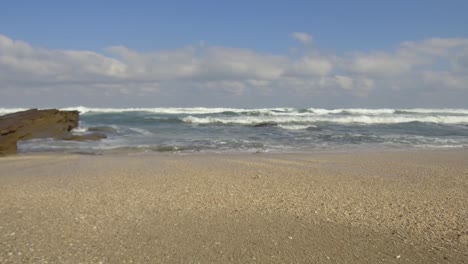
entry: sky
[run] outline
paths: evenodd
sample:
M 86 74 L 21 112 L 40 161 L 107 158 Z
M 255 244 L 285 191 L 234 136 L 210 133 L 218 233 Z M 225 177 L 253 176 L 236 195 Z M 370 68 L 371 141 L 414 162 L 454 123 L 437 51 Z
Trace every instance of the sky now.
M 0 107 L 55 107 L 78 106 L 107 107 L 250 107 L 399 108 L 468 108 L 468 1 L 374 1 L 273 1 L 135 1 L 12 1 L 4 0 L 0 12 Z

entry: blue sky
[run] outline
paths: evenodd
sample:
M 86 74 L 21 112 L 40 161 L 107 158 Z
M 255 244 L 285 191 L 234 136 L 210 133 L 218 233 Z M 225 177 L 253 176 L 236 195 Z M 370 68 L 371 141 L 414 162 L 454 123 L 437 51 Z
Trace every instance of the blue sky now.
M 7 36 L 50 48 L 99 50 L 109 45 L 124 45 L 139 50 L 170 49 L 204 41 L 214 45 L 240 47 L 275 53 L 285 52 L 291 44 L 291 40 L 286 37 L 292 32 L 307 32 L 313 35 L 319 47 L 336 52 L 343 52 L 356 50 L 389 49 L 403 41 L 435 37 L 461 37 L 468 36 L 466 25 L 468 25 L 468 1 L 451 0 L 447 1 L 335 1 L 223 1 L 74 1 L 17 1 L 3 1 L 0 19 L 0 32 Z
M 447 106 L 468 107 L 460 97 L 468 98 L 465 78 L 468 31 L 468 1 L 181 1 L 16 1 L 2 1 L 0 13 L 0 34 L 4 39 L 4 45 L 0 47 L 0 66 L 5 76 L 0 75 L 0 105 L 23 104 L 51 105 L 58 101 L 82 105 L 104 103 L 115 106 L 124 97 L 127 104 L 156 104 L 211 105 L 213 101 L 231 106 L 288 104 L 293 105 L 320 104 L 324 106 L 410 106 L 412 99 L 425 98 L 422 106 Z M 57 89 L 64 89 L 63 96 L 35 101 L 20 99 L 21 95 L 38 92 L 42 88 L 40 94 L 57 93 Z M 162 72 L 163 64 L 171 64 L 180 74 L 165 74 L 152 78 Z M 154 90 L 156 100 L 148 100 L 147 96 L 135 96 L 142 91 Z M 177 97 L 195 94 L 192 102 L 180 102 Z M 248 75 L 256 69 L 247 69 L 249 65 L 256 65 L 259 74 Z M 75 94 L 74 100 L 66 98 L 66 94 Z M 18 42 L 28 45 L 28 52 Z M 27 84 L 28 75 L 34 75 Z M 223 64 L 216 66 L 214 59 Z M 73 77 L 72 71 L 81 73 Z M 70 72 L 61 71 L 70 67 Z M 274 69 L 267 65 L 277 65 Z

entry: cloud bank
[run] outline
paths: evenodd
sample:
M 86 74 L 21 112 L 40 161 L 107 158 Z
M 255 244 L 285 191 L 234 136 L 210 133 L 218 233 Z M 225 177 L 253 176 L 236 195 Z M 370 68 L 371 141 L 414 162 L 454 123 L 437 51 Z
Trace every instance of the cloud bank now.
M 303 50 L 285 54 L 270 54 L 247 49 L 211 46 L 206 44 L 189 46 L 177 49 L 142 52 L 123 46 L 106 47 L 102 52 L 79 50 L 58 50 L 36 47 L 28 43 L 0 35 L 0 105 L 5 106 L 18 106 L 63 104 L 84 105 L 110 104 L 114 106 L 143 104 L 148 105 L 204 105 L 251 106 L 284 105 L 331 106 L 340 105 L 373 106 L 370 101 L 377 105 L 406 104 L 427 99 L 427 104 L 463 107 L 463 96 L 468 102 L 468 39 L 458 38 L 435 38 L 400 43 L 393 51 L 354 52 L 343 55 L 325 53 L 311 45 Z M 297 32 L 290 36 L 304 44 L 313 42 L 309 34 Z

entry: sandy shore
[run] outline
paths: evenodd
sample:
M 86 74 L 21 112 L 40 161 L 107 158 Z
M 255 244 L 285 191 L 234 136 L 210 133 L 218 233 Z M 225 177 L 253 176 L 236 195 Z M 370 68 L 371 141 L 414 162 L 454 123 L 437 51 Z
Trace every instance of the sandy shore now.
M 126 156 L 36 155 L 0 158 L 0 263 L 468 263 L 468 150 L 451 151 L 389 152 L 287 154 L 203 154 L 181 155 L 170 154 Z

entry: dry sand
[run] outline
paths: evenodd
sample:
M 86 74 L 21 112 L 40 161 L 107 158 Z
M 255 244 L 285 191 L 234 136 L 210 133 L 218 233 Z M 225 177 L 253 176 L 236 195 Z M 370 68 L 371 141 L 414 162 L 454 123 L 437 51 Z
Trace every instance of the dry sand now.
M 0 263 L 468 263 L 468 150 L 446 151 L 285 154 L 198 154 L 182 155 L 170 154 L 127 156 L 35 155 L 0 158 Z

